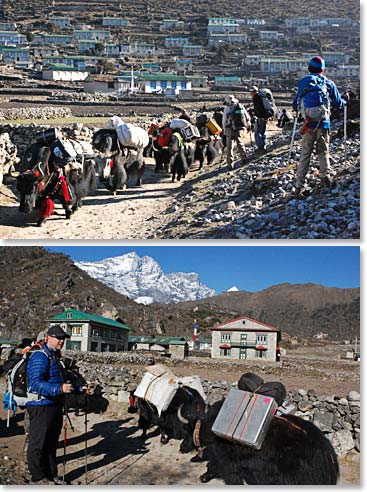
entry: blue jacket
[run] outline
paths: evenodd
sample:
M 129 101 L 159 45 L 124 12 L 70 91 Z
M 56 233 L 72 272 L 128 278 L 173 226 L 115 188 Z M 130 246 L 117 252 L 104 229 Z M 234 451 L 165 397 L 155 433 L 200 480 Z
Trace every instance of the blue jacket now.
M 53 351 L 48 348 L 46 344 L 42 344 L 42 350 L 38 350 L 33 353 L 29 360 L 27 368 L 28 386 L 28 391 L 39 395 L 41 399 L 28 402 L 26 406 L 39 406 L 62 405 L 62 386 L 64 377 L 62 365 L 57 360 L 60 356 L 59 351 Z
M 325 77 L 326 81 L 326 86 L 332 107 L 341 109 L 346 104 L 345 100 L 341 98 L 340 94 L 334 82 L 330 80 Z M 297 94 L 293 101 L 293 108 L 296 112 L 299 108 L 299 105 L 304 94 L 304 90 L 308 87 L 310 82 L 316 76 L 313 74 L 309 74 L 299 81 L 298 86 Z M 315 127 L 330 129 L 330 118 L 326 118 L 319 123 L 317 122 L 310 122 L 308 125 L 309 128 L 317 128 Z M 315 100 L 313 104 L 306 105 L 307 107 L 318 106 L 319 102 Z M 318 97 L 315 92 L 315 96 L 318 100 Z M 311 100 L 312 103 L 312 97 Z

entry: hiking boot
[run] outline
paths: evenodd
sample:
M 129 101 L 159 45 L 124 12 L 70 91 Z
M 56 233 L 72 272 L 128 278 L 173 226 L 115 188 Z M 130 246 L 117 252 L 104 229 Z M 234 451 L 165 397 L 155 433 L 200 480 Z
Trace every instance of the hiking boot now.
M 234 163 L 230 163 L 229 165 L 228 163 L 228 170 L 231 171 L 235 169 Z
M 65 217 L 66 219 L 70 219 L 72 214 L 73 214 L 73 211 L 71 210 L 65 210 Z
M 241 165 L 245 165 L 249 163 L 249 159 L 247 157 L 241 160 Z

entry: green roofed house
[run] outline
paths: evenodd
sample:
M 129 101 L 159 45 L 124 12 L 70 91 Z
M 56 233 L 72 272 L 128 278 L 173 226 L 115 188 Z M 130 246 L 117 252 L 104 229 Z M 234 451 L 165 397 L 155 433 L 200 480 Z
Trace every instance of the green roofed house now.
M 154 336 L 129 336 L 128 338 L 129 350 L 145 350 L 161 352 L 161 355 L 169 357 L 173 355 L 178 358 L 184 358 L 188 356 L 189 346 L 185 337 Z
M 66 349 L 83 351 L 106 352 L 127 351 L 128 347 L 128 335 L 131 328 L 115 320 L 72 309 L 68 309 L 63 312 L 58 314 L 49 320 L 50 327 L 56 324 L 62 324 L 64 330 L 70 334 L 71 338 L 66 340 Z

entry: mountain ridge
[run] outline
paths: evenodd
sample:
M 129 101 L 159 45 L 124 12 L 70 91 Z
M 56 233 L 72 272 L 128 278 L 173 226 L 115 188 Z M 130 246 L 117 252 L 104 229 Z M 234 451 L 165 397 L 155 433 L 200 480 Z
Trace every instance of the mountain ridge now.
M 272 286 L 256 293 L 246 291 L 228 292 L 204 299 L 173 304 L 139 304 L 92 278 L 73 263 L 71 259 L 60 253 L 51 253 L 40 247 L 7 246 L 0 249 L 0 266 L 3 276 L 8 281 L 0 283 L 0 338 L 20 339 L 26 336 L 34 336 L 46 326 L 49 318 L 68 308 L 72 308 L 119 320 L 133 329 L 132 334 L 139 335 L 155 334 L 189 336 L 193 334 L 194 319 L 198 322 L 200 335 L 204 337 L 211 336 L 210 328 L 218 324 L 240 316 L 248 316 L 281 329 L 283 334 L 308 339 L 320 332 L 329 333 L 330 339 L 335 340 L 349 339 L 360 334 L 360 321 L 359 288 L 341 289 L 311 284 L 295 284 Z

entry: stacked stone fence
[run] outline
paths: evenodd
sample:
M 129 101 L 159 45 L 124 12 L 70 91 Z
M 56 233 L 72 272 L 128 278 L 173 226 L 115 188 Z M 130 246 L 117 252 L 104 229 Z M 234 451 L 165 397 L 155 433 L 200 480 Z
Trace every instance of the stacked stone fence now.
M 289 391 L 287 395 L 288 401 L 296 406 L 296 415 L 315 424 L 331 441 L 339 457 L 344 457 L 351 451 L 360 452 L 360 393 L 351 390 L 346 396 L 326 395 L 319 395 L 313 390 L 300 389 L 296 391 Z M 67 355 L 78 360 L 80 371 L 89 381 L 101 384 L 105 396 L 109 401 L 111 407 L 115 413 L 126 411 L 130 391 L 134 390 L 141 380 L 145 370 L 143 366 L 148 367 L 156 362 L 167 364 L 175 372 L 175 365 L 180 364 L 179 360 L 163 359 L 155 360 L 154 356 L 135 353 L 102 354 L 74 352 L 68 351 Z M 226 396 L 230 388 L 237 385 L 237 381 L 233 382 L 223 381 L 210 381 L 206 379 L 201 379 L 203 387 L 209 405 Z M 251 371 L 261 373 L 262 367 L 251 365 Z M 195 374 L 195 366 L 191 371 Z M 267 376 L 263 375 L 264 380 Z

